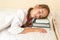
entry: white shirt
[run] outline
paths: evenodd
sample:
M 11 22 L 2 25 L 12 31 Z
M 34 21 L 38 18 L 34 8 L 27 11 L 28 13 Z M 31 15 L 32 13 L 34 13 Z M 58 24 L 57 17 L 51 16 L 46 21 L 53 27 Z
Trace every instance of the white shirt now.
M 10 25 L 12 25 L 8 28 L 8 32 L 12 33 L 13 34 L 17 34 L 23 31 L 25 29 L 20 27 L 20 25 L 21 27 L 23 23 L 25 16 L 24 18 L 25 15 L 23 10 L 18 10 L 16 14 L 9 16 L 5 18 L 6 20 L 5 24 L 1 26 L 0 27 L 0 31 L 3 30 L 4 30 Z
M 8 32 L 12 33 L 13 34 L 17 34 L 23 31 L 24 29 L 25 28 L 21 28 L 22 24 L 24 24 L 24 21 L 26 21 L 25 16 L 26 18 L 26 12 L 25 12 L 22 10 L 18 10 L 16 14 L 6 17 L 6 23 L 5 21 L 4 25 L 0 26 L 0 31 L 5 29 L 6 28 L 11 24 L 12 25 L 8 28 Z M 51 15 L 49 19 L 51 24 L 52 26 L 52 20 Z M 52 27 L 51 26 L 51 28 L 52 28 Z

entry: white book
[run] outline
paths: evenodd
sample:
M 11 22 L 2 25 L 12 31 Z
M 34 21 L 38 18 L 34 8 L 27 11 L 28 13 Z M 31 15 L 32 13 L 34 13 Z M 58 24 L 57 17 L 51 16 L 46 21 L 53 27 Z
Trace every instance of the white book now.
M 32 27 L 33 26 L 34 27 L 38 27 L 49 28 L 50 26 L 50 24 L 45 24 L 33 23 Z
M 35 23 L 49 23 L 49 20 L 47 19 L 36 19 Z

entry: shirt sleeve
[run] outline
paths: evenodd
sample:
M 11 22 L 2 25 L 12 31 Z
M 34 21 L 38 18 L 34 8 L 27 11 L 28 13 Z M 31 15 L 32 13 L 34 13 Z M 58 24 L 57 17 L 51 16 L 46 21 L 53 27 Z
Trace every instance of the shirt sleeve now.
M 23 31 L 24 29 L 25 28 L 21 28 L 22 24 L 23 24 L 24 16 L 24 12 L 21 10 L 19 10 L 15 16 L 11 24 L 11 26 L 9 30 L 9 32 L 14 33 L 12 34 L 17 34 Z
M 13 16 L 7 16 L 3 18 L 0 20 L 0 32 L 8 28 L 11 23 L 11 22 L 13 18 Z

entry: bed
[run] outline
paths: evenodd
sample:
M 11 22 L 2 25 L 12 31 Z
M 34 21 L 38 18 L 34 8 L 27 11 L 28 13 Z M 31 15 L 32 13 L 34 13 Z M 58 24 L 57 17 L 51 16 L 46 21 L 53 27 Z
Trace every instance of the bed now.
M 53 29 L 54 28 L 50 29 L 52 28 L 46 28 L 44 29 L 48 32 L 46 33 L 35 32 L 31 32 L 24 34 L 12 34 L 8 31 L 7 30 L 9 29 L 2 31 L 4 32 L 0 32 L 0 40 L 58 40 L 56 33 Z M 3 15 L 5 16 L 0 16 L 4 18 L 5 17 L 10 16 L 8 15 L 15 14 L 17 10 L 15 10 L 7 9 L 9 10 L 5 9 L 1 11 L 0 9 L 0 13 L 4 13 L 2 14 Z M 7 13 L 5 15 L 4 14 L 5 13 Z M 1 27 L 1 23 L 0 25 Z M 0 22 L 1 22 L 1 21 L 0 20 Z M 6 21 L 4 21 L 4 22 L 5 22 Z M 3 23 L 2 22 L 2 24 L 3 24 Z M 6 15 L 7 15 L 7 16 L 6 16 Z
M 34 32 L 30 32 L 25 34 L 12 34 L 7 31 L 6 30 L 1 33 L 0 34 L 0 40 L 57 40 L 56 36 L 54 31 L 49 29 L 45 29 L 47 30 L 47 33 Z

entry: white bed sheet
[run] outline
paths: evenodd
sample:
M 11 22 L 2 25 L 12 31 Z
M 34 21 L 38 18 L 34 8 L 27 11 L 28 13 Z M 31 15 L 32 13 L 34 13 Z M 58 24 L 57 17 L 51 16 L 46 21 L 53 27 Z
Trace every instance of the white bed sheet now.
M 36 32 L 32 32 L 25 34 L 12 34 L 10 33 L 6 30 L 0 33 L 0 40 L 57 40 L 55 34 L 53 30 L 47 29 L 46 28 L 47 32 L 48 33 L 42 33 Z M 3 18 L 2 22 L 0 19 L 0 23 L 1 21 L 0 25 L 1 25 L 5 22 L 4 20 L 3 22 L 4 18 L 11 15 L 12 14 L 16 14 L 17 11 L 15 10 L 14 12 L 12 9 L 12 12 L 9 8 L 9 10 L 2 10 L 4 9 L 0 10 L 0 15 L 1 13 L 0 18 L 1 19 L 2 18 Z
M 25 34 L 12 34 L 7 31 L 6 30 L 0 33 L 0 40 L 57 40 L 55 34 L 53 30 L 47 29 L 46 28 L 47 32 L 48 33 L 42 33 L 36 32 L 32 32 Z

